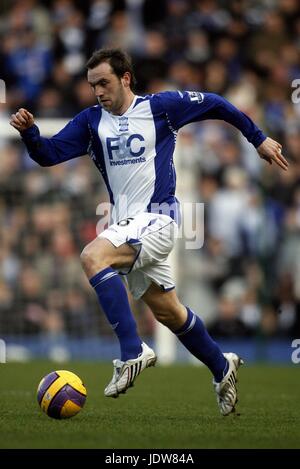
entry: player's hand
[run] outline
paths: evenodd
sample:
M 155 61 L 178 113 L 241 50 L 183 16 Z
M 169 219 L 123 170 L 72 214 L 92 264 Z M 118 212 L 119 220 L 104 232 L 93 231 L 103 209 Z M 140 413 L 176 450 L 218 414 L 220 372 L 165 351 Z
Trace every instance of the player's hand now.
M 16 114 L 12 114 L 10 122 L 10 124 L 20 132 L 22 132 L 27 129 L 34 125 L 34 118 L 32 114 L 24 108 L 20 108 L 17 112 Z
M 273 161 L 284 170 L 288 169 L 289 164 L 286 160 L 281 153 L 282 145 L 270 138 L 268 136 L 261 144 L 257 149 L 257 151 L 261 158 L 265 160 L 271 165 Z

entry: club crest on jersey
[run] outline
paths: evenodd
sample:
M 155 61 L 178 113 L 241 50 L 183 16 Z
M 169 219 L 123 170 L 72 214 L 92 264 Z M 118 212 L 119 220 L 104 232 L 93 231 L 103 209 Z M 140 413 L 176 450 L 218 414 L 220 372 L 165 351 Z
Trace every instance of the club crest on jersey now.
M 199 105 L 204 99 L 204 97 L 203 93 L 194 91 L 187 91 L 188 95 L 189 95 L 189 99 L 194 102 L 196 101 Z
M 128 121 L 128 117 L 124 116 L 120 116 L 122 117 L 119 117 L 119 130 L 120 132 L 124 132 L 128 131 L 128 125 L 129 125 Z

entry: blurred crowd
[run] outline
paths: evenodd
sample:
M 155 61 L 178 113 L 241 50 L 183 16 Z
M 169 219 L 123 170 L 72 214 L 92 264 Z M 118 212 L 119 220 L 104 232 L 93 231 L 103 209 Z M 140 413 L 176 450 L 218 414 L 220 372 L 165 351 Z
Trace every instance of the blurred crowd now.
M 214 337 L 300 337 L 300 106 L 294 80 L 300 80 L 300 5 L 298 0 L 223 0 L 92 0 L 88 1 L 64 0 L 43 1 L 29 0 L 3 0 L 0 7 L 0 75 L 7 87 L 6 104 L 0 104 L 0 117 L 5 119 L 19 107 L 26 107 L 39 118 L 70 118 L 84 108 L 96 104 L 85 78 L 85 62 L 95 49 L 105 46 L 123 46 L 133 57 L 137 79 L 137 94 L 147 94 L 169 89 L 210 91 L 222 95 L 251 117 L 267 134 L 282 143 L 284 155 L 290 163 L 289 171 L 285 172 L 260 160 L 254 148 L 231 126 L 215 121 L 193 124 L 182 130 L 176 154 L 181 180 L 177 182 L 183 198 L 205 203 L 204 246 L 196 251 L 187 251 L 180 240 L 178 291 L 182 298 L 204 316 Z M 30 160 L 17 134 L 15 139 L 0 138 L 0 334 L 46 333 L 82 336 L 112 333 L 99 309 L 95 296 L 81 270 L 78 253 L 96 236 L 96 206 L 107 198 L 101 177 L 87 157 L 51 168 L 40 168 Z M 153 333 L 153 320 L 150 312 L 139 304 L 135 306 L 141 334 Z

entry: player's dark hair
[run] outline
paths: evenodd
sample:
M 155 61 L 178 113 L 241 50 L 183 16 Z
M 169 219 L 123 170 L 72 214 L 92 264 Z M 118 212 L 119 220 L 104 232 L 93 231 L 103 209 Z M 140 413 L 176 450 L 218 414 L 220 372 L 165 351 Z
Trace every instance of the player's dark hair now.
M 101 63 L 106 62 L 110 65 L 114 73 L 118 78 L 122 78 L 124 76 L 125 72 L 129 72 L 131 76 L 130 88 L 133 90 L 136 84 L 136 80 L 133 69 L 131 58 L 126 52 L 118 48 L 108 49 L 104 49 L 96 50 L 92 55 L 88 61 L 86 65 L 87 69 L 93 69 Z

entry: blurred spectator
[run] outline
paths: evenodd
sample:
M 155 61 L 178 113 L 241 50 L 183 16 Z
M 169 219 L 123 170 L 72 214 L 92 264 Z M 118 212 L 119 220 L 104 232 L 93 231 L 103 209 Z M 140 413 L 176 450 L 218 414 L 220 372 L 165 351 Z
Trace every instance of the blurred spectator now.
M 39 43 L 36 35 L 33 29 L 29 26 L 25 29 L 18 31 L 18 39 L 9 50 L 4 51 L 5 58 L 4 61 L 10 80 L 8 86 L 12 81 L 14 85 L 14 90 L 11 86 L 7 87 L 13 101 L 13 93 L 17 92 L 18 99 L 22 101 L 24 105 L 33 108 L 50 73 L 52 65 L 52 57 L 51 50 L 45 45 Z M 14 39 L 16 33 L 10 32 Z M 18 104 L 15 101 L 14 105 Z
M 215 338 L 225 337 L 229 338 L 236 337 L 245 337 L 251 335 L 251 329 L 241 318 L 241 310 L 243 298 L 245 294 L 245 286 L 240 279 L 233 279 L 225 283 L 221 291 L 218 308 L 218 318 L 209 326 L 209 331 Z

